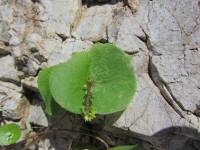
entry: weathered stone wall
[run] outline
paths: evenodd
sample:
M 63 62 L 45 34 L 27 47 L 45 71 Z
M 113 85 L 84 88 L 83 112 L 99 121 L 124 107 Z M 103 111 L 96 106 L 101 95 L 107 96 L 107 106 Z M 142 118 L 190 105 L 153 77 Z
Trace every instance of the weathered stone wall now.
M 0 0 L 0 94 L 0 108 L 3 116 L 10 119 L 27 120 L 27 118 L 33 123 L 44 126 L 48 126 L 47 120 L 40 106 L 33 101 L 41 101 L 26 96 L 26 89 L 37 93 L 37 85 L 36 83 L 38 71 L 44 67 L 54 65 L 64 61 L 69 58 L 72 52 L 88 49 L 95 42 L 111 42 L 120 47 L 132 56 L 138 80 L 136 97 L 113 125 L 117 129 L 127 130 L 131 133 L 135 134 L 140 138 L 149 142 L 159 149 L 174 150 L 185 149 L 190 150 L 199 148 L 196 141 L 198 141 L 200 100 L 200 2 L 196 0 L 118 0 L 99 0 L 95 1 L 91 0 Z

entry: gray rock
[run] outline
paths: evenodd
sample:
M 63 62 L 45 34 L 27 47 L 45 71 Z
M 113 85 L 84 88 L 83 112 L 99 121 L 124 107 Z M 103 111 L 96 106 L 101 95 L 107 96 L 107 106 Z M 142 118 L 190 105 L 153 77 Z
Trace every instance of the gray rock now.
M 33 105 L 31 105 L 29 111 L 29 115 L 28 119 L 30 122 L 35 124 L 38 125 L 46 127 L 48 126 L 48 121 L 45 114 L 44 113 L 44 112 L 41 106 Z
M 72 140 L 65 137 L 64 139 L 61 134 L 59 135 L 54 135 L 54 137 L 47 138 L 42 140 L 39 142 L 38 147 L 39 147 L 38 150 L 57 150 L 57 149 L 61 150 L 65 150 L 71 147 L 72 141 Z
M 6 56 L 1 58 L 0 59 L 0 77 L 1 79 L 5 79 L 17 81 L 19 80 L 17 73 L 17 69 L 15 67 L 15 62 L 13 57 L 9 55 Z
M 11 48 L 10 47 L 5 45 L 4 42 L 0 42 L 0 55 L 6 55 L 11 53 Z
M 93 42 L 85 41 L 77 40 L 73 39 L 69 39 L 67 40 L 63 43 L 62 43 L 61 47 L 56 50 L 53 52 L 51 54 L 48 61 L 48 65 L 50 66 L 66 61 L 70 58 L 72 53 L 74 52 L 78 52 L 89 49 L 91 47 L 92 43 Z
M 0 21 L 0 41 L 7 42 L 9 41 L 10 37 L 9 30 L 10 28 L 8 23 L 4 21 Z
M 13 7 L 9 4 L 8 0 L 5 4 L 0 4 L 0 19 L 9 23 L 11 23 L 13 20 Z
M 198 1 L 193 1 L 190 4 L 186 1 L 181 1 L 181 3 L 177 5 L 174 3 L 168 2 L 161 1 L 157 2 L 152 2 L 149 7 L 155 6 L 154 9 L 149 9 L 150 18 L 147 31 L 150 36 L 150 40 L 152 44 L 154 51 L 160 54 L 160 56 L 152 55 L 152 61 L 155 66 L 158 70 L 159 75 L 169 87 L 168 87 L 174 97 L 183 107 L 183 109 L 188 110 L 192 112 L 196 109 L 196 105 L 200 104 L 200 100 L 199 89 L 197 88 L 200 84 L 198 75 L 200 70 L 200 62 L 197 58 L 199 57 L 199 53 L 198 46 L 200 41 L 195 35 L 198 31 L 199 33 L 198 24 L 200 21 L 198 18 L 199 14 L 199 10 Z M 156 23 L 153 18 L 157 18 Z M 183 19 L 187 17 L 189 19 Z M 190 38 L 194 36 L 196 38 Z M 184 89 L 184 92 L 181 91 Z M 163 33 L 161 37 L 161 33 Z
M 22 92 L 22 88 L 19 87 L 11 83 L 4 82 L 0 81 L 0 110 L 2 111 L 2 115 L 8 118 L 13 119 L 19 119 L 25 116 L 26 114 L 26 109 L 27 111 L 29 107 L 29 103 L 25 97 L 24 98 L 21 92 Z
M 103 40 L 107 40 L 107 34 L 106 32 L 108 24 L 112 21 L 112 13 L 113 7 L 110 5 L 104 5 L 104 7 L 98 6 L 91 7 L 86 10 L 83 13 L 80 21 L 77 26 L 72 33 L 72 35 L 76 38 L 83 40 L 98 41 Z
M 50 56 L 53 52 L 58 50 L 61 49 L 62 44 L 62 40 L 60 38 L 56 37 L 50 37 L 52 38 L 47 38 L 43 39 L 42 44 L 41 42 L 41 47 L 43 47 L 43 49 L 41 49 L 40 53 L 48 59 L 49 59 Z
M 30 77 L 25 78 L 21 80 L 22 85 L 27 88 L 33 91 L 34 91 L 38 92 L 37 79 L 37 77 L 30 76 Z
M 190 150 L 192 146 L 188 147 L 186 146 L 188 141 L 197 136 L 199 129 L 199 116 L 195 112 L 200 108 L 196 107 L 200 104 L 199 86 L 200 84 L 199 79 L 200 64 L 199 59 L 199 38 L 197 35 L 199 32 L 198 24 L 199 20 L 197 16 L 199 11 L 198 1 L 194 1 L 188 5 L 188 1 L 147 1 L 143 0 L 140 5 L 137 12 L 134 16 L 137 21 L 148 37 L 142 38 L 139 36 L 143 41 L 145 45 L 141 47 L 141 44 L 133 42 L 129 42 L 128 46 L 122 45 L 123 49 L 131 49 L 131 47 L 140 47 L 138 53 L 134 54 L 133 59 L 135 59 L 135 69 L 136 67 L 138 85 L 136 94 L 133 100 L 114 125 L 115 126 L 121 129 L 125 129 L 137 134 L 137 136 L 155 144 L 157 148 L 174 150 L 185 148 Z M 139 39 L 135 40 L 134 34 L 129 35 L 126 33 L 133 33 L 134 28 L 131 29 L 127 23 L 124 28 L 129 30 L 129 32 L 119 32 L 114 40 L 118 45 L 118 38 L 125 36 L 125 40 L 133 40 L 143 42 Z M 123 24 L 120 22 L 117 28 L 118 29 L 122 28 Z M 190 133 L 183 131 L 187 126 Z M 174 138 L 169 135 L 174 133 Z M 178 140 L 181 144 L 176 145 Z M 167 132 L 164 130 L 172 128 Z M 121 38 L 119 43 L 124 41 Z M 172 142 L 174 139 L 175 143 Z
M 152 142 L 158 149 L 169 149 L 169 150 L 182 149 L 191 150 L 191 140 L 198 136 L 194 134 L 199 129 L 200 81 L 200 47 L 200 29 L 199 4 L 198 0 L 177 0 L 173 1 L 157 0 L 129 0 L 125 1 L 125 6 L 119 1 L 117 4 L 113 1 L 109 1 L 112 5 L 100 0 L 103 5 L 92 5 L 87 8 L 81 5 L 82 0 L 62 0 L 56 1 L 46 0 L 42 0 L 38 3 L 34 3 L 30 0 L 21 0 L 14 3 L 12 1 L 0 0 L 0 55 L 8 55 L 0 58 L 0 79 L 18 80 L 13 56 L 22 61 L 21 68 L 17 62 L 16 64 L 19 70 L 23 71 L 28 76 L 21 81 L 23 85 L 34 91 L 37 91 L 36 78 L 29 75 L 36 76 L 39 69 L 45 66 L 51 66 L 67 60 L 73 52 L 84 50 L 89 48 L 93 42 L 100 41 L 108 41 L 114 43 L 128 53 L 132 57 L 137 75 L 138 85 L 137 91 L 134 99 L 114 124 L 115 127 L 134 133 L 140 138 Z M 23 98 L 20 88 L 10 83 L 0 82 L 0 89 L 1 101 L 5 99 L 7 101 L 1 103 L 1 108 L 4 116 L 12 118 L 22 118 L 21 112 L 28 101 Z M 36 124 L 38 119 L 41 125 L 47 125 L 43 115 L 40 116 L 33 111 L 31 116 Z M 53 148 L 52 143 L 47 140 L 40 145 L 41 148 Z M 38 112 L 43 111 L 39 107 L 33 106 Z M 191 133 L 185 132 L 185 127 L 192 131 Z M 165 133 L 164 130 L 173 128 L 173 130 Z M 179 126 L 181 130 L 177 129 Z
M 81 11 L 81 0 L 69 0 L 67 1 L 63 0 L 55 1 L 45 0 L 41 0 L 41 2 L 43 5 L 43 6 L 45 9 L 46 14 L 42 14 L 48 16 L 48 20 L 43 23 L 42 24 L 45 29 L 47 33 L 47 34 L 51 35 L 56 33 L 59 34 L 66 36 L 71 36 L 71 29 L 74 24 L 79 16 Z
M 127 4 L 128 4 L 132 11 L 132 12 L 136 12 L 138 7 L 140 3 L 140 1 L 138 0 L 127 0 Z
M 49 139 L 43 139 L 45 140 L 41 140 L 38 145 L 39 146 L 39 150 L 55 150 L 55 148 L 53 148 Z
M 31 33 L 28 35 L 27 34 L 26 41 L 28 45 L 29 48 L 30 46 L 30 48 L 35 46 L 36 44 L 41 42 L 42 40 L 41 34 L 40 36 L 38 33 L 33 33 L 35 32 Z
M 115 11 L 115 16 L 114 14 L 112 23 L 108 26 L 108 36 L 109 42 L 113 42 L 123 49 L 128 52 L 138 52 L 141 47 L 137 45 L 144 45 L 138 37 L 145 38 L 145 35 L 141 28 L 136 19 L 132 14 L 130 10 L 122 9 L 123 8 L 116 10 Z
M 37 63 L 39 62 L 35 59 L 33 59 L 29 58 L 26 65 L 27 69 L 27 71 L 25 70 L 23 71 L 28 73 L 28 75 L 32 76 L 36 76 L 38 71 L 40 67 L 40 63 Z
M 31 31 L 33 27 L 32 26 L 30 22 L 28 27 L 26 23 L 27 22 L 25 17 L 20 14 L 22 12 L 18 13 L 20 12 L 16 12 L 17 14 L 15 18 L 15 20 L 11 25 L 9 32 L 9 33 L 11 36 L 11 38 L 9 40 L 9 45 L 14 46 L 16 46 L 23 42 L 24 39 L 26 34 L 24 33 L 30 31 Z M 21 8 L 22 10 L 24 9 L 22 8 Z M 29 9 L 31 9 L 30 7 Z

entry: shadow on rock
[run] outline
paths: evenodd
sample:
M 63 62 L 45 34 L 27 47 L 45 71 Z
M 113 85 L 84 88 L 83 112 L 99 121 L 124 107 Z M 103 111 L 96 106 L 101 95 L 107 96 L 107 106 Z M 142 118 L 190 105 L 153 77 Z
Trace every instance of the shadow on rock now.
M 192 128 L 186 127 L 169 127 L 171 128 L 164 129 L 150 137 L 157 146 L 164 150 L 199 150 L 200 148 L 200 133 L 198 133 L 198 131 Z
M 117 135 L 122 137 L 126 137 L 127 139 L 127 143 L 132 144 L 136 144 L 134 143 L 141 144 L 144 146 L 145 150 L 199 150 L 200 148 L 200 133 L 195 129 L 187 127 L 178 127 L 180 126 L 174 127 L 170 127 L 162 130 L 158 132 L 151 136 L 147 136 L 142 134 L 136 133 L 131 132 L 129 129 L 125 129 L 123 130 L 115 127 L 107 126 L 105 127 L 105 131 L 111 132 L 113 135 Z
M 85 6 L 90 7 L 98 5 L 99 6 L 107 4 L 115 4 L 119 2 L 122 2 L 124 0 L 82 0 L 83 5 L 87 5 Z

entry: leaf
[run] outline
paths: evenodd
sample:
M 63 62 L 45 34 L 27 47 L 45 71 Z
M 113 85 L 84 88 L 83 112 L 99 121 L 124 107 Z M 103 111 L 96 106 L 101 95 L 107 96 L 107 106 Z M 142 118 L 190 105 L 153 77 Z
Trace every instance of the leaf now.
M 54 98 L 57 103 L 64 109 L 77 114 L 83 114 L 85 119 L 89 121 L 95 117 L 95 113 L 100 114 L 107 114 L 116 112 L 124 110 L 127 106 L 132 98 L 135 92 L 136 88 L 136 79 L 133 67 L 131 65 L 130 60 L 126 54 L 123 51 L 112 44 L 102 44 L 98 43 L 93 46 L 90 51 L 86 52 L 75 53 L 71 58 L 71 59 L 66 62 L 47 69 L 40 73 L 38 81 L 39 89 L 44 100 L 46 104 L 48 112 L 52 113 L 52 107 L 54 107 L 52 104 Z
M 98 114 L 106 114 L 121 111 L 126 108 L 136 90 L 136 79 L 134 73 L 133 68 L 130 63 L 130 59 L 122 52 L 122 50 L 116 47 L 112 44 L 96 44 L 91 50 L 91 58 L 90 75 L 92 80 L 94 80 L 94 86 L 92 91 L 93 95 L 93 99 L 92 103 L 94 108 Z
M 21 135 L 20 127 L 16 124 L 8 124 L 6 125 L 0 126 L 0 145 L 8 145 L 13 144 L 17 142 Z
M 56 67 L 51 72 L 49 81 L 50 83 L 50 90 L 55 100 L 58 104 L 64 108 L 69 111 L 77 114 L 81 114 L 82 112 L 82 107 L 83 105 L 85 92 L 83 88 L 86 83 L 87 83 L 90 60 L 88 57 L 88 53 L 86 52 L 82 52 L 84 53 L 75 53 L 71 59 L 66 63 L 61 64 Z
M 50 115 L 55 115 L 61 113 L 62 113 L 63 110 L 62 109 L 54 100 L 50 91 L 49 84 L 49 76 L 51 72 L 53 69 L 53 67 L 51 67 L 49 68 L 43 69 L 43 70 L 39 72 L 38 78 L 37 83 L 38 81 L 38 87 L 42 97 L 45 103 L 46 108 L 45 111 Z
M 128 145 L 124 146 L 120 146 L 111 148 L 108 150 L 144 150 L 144 148 L 142 146 L 138 145 Z

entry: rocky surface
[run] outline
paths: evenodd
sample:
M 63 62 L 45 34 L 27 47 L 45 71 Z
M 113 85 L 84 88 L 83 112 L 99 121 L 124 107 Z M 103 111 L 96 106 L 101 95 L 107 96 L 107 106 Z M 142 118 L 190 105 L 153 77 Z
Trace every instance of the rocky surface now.
M 0 5 L 0 106 L 3 116 L 10 119 L 28 120 L 37 125 L 42 126 L 47 126 L 48 122 L 41 108 L 42 104 L 41 100 L 38 96 L 37 86 L 36 81 L 39 70 L 45 67 L 54 65 L 69 59 L 72 53 L 78 51 L 86 50 L 95 42 L 111 42 L 122 48 L 133 60 L 133 64 L 137 74 L 137 92 L 134 98 L 128 107 L 114 123 L 113 127 L 122 130 L 134 135 L 138 138 L 151 143 L 150 145 L 157 149 L 177 150 L 182 149 L 192 150 L 199 147 L 197 140 L 199 136 L 200 96 L 200 40 L 199 36 L 200 30 L 200 6 L 198 0 L 133 0 L 100 0 L 96 1 L 90 0 L 61 0 L 57 1 L 45 0 L 1 0 Z M 51 144 L 51 140 L 42 140 L 39 145 L 40 149 L 46 149 L 43 147 L 57 147 Z M 30 114 L 23 116 L 21 113 L 25 105 L 29 110 Z M 59 145 L 66 144 L 64 140 L 58 140 Z M 150 149 L 149 144 L 146 149 Z
M 12 80 L 17 81 L 19 80 L 17 70 L 15 66 L 15 62 L 13 57 L 9 55 L 6 56 L 1 58 L 0 59 L 0 78 L 3 80 Z
M 166 137 L 167 133 L 158 138 L 154 138 L 154 134 L 161 132 L 168 128 L 177 127 L 189 127 L 197 129 L 189 134 L 191 136 L 198 133 L 199 129 L 199 115 L 196 113 L 200 102 L 199 87 L 199 78 L 200 64 L 197 58 L 199 55 L 199 41 L 195 35 L 198 34 L 199 14 L 200 10 L 198 5 L 198 1 L 193 1 L 189 6 L 187 1 L 142 1 L 138 10 L 134 15 L 134 18 L 138 21 L 146 36 L 146 38 L 140 35 L 135 35 L 144 42 L 146 48 L 140 46 L 139 52 L 132 58 L 135 59 L 136 70 L 138 78 L 138 84 L 137 93 L 133 101 L 115 124 L 118 127 L 131 130 L 132 131 L 146 136 L 147 140 L 153 140 L 160 149 L 182 149 L 184 145 L 188 142 L 188 139 L 183 140 L 179 146 L 170 141 L 176 140 L 180 142 L 182 140 L 173 138 L 164 144 L 157 139 Z M 184 134 L 188 134 L 178 128 L 173 128 L 176 132 L 177 136 Z M 138 63 L 138 59 L 143 62 L 142 66 Z M 186 149 L 193 149 L 192 147 L 188 148 Z
M 22 92 L 22 88 L 19 87 L 11 83 L 4 82 L 0 81 L 0 109 L 2 112 L 2 116 L 9 118 L 16 119 L 20 119 L 24 117 L 26 112 L 28 108 L 29 110 L 29 103 L 27 99 L 23 96 L 21 92 Z

